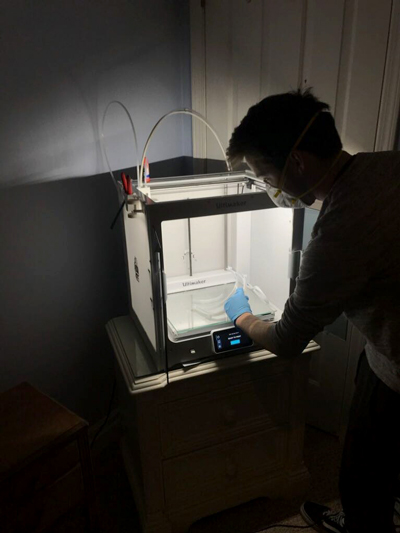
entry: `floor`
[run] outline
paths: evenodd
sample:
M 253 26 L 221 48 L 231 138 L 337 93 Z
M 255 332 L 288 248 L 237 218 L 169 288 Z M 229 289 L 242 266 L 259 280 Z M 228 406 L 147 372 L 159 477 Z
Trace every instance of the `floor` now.
M 128 481 L 117 442 L 112 442 L 102 451 L 97 450 L 95 445 L 92 452 L 98 495 L 100 522 L 100 533 L 126 533 L 141 532 Z M 262 532 L 271 524 L 305 525 L 298 513 L 302 498 L 285 501 L 269 501 L 265 499 L 259 499 L 204 519 L 192 525 L 188 533 L 251 533 Z M 337 486 L 340 449 L 338 439 L 308 426 L 306 433 L 305 448 L 305 460 L 311 475 L 311 483 L 308 498 L 335 508 L 339 507 Z M 85 533 L 85 527 L 82 510 L 78 508 L 64 517 L 52 528 L 51 533 Z M 279 527 L 279 529 L 268 529 L 268 531 L 287 532 L 294 533 L 296 529 Z

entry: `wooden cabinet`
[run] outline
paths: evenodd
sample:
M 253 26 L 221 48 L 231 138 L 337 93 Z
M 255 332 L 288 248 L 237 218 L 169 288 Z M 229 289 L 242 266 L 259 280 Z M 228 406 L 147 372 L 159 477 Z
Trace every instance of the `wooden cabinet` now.
M 107 330 L 118 361 L 116 369 L 122 430 L 121 446 L 128 475 L 145 533 L 183 533 L 195 520 L 259 497 L 287 496 L 303 492 L 307 486 L 309 475 L 303 461 L 303 446 L 305 407 L 305 397 L 309 357 L 307 353 L 319 348 L 315 342 L 310 343 L 304 354 L 292 360 L 281 359 L 264 350 L 225 358 L 186 369 L 170 371 L 162 384 L 160 379 L 155 387 L 155 378 L 138 378 L 126 371 L 135 367 L 134 360 L 144 356 L 139 351 L 139 343 L 132 342 L 133 321 L 128 317 L 121 317 L 108 322 Z
M 26 383 L 22 384 L 0 395 L 0 416 L 1 422 L 0 445 L 0 517 L 1 529 L 3 533 L 41 532 L 46 530 L 61 516 L 79 503 L 87 503 L 88 521 L 91 528 L 95 527 L 96 518 L 94 506 L 94 487 L 87 436 L 87 423 L 54 401 Z
M 268 428 L 284 425 L 288 422 L 289 406 L 289 389 L 288 376 L 284 374 L 243 383 L 210 393 L 197 395 L 189 399 L 185 398 L 164 404 L 160 408 L 160 422 L 163 456 L 167 458 L 183 453 L 196 450 Z
M 257 489 L 265 484 L 270 474 L 275 472 L 279 475 L 285 466 L 287 438 L 287 427 L 279 427 L 253 434 L 237 439 L 227 441 L 221 444 L 183 455 L 163 462 L 163 473 L 165 481 L 165 494 L 167 507 L 171 510 L 176 512 L 199 503 L 206 504 L 224 497 L 238 498 L 238 491 L 243 487 L 248 488 L 252 485 Z

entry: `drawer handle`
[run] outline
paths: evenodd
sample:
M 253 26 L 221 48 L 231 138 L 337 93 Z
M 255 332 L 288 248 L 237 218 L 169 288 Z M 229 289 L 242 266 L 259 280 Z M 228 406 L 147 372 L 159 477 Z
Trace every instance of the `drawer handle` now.
M 229 478 L 234 478 L 237 474 L 237 465 L 235 461 L 231 458 L 227 458 L 226 461 L 226 476 Z
M 237 413 L 235 409 L 231 407 L 227 407 L 224 411 L 224 420 L 226 425 L 231 425 L 237 422 Z

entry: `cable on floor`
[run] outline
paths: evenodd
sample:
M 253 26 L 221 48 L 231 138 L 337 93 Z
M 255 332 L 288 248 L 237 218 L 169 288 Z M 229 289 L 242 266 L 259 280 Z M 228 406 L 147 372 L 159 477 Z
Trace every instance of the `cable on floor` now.
M 105 420 L 98 430 L 90 444 L 90 448 L 92 448 L 96 440 L 106 425 L 108 421 L 109 417 L 111 413 L 112 405 L 115 393 L 116 385 L 116 379 L 114 378 L 113 386 L 111 396 L 110 398 L 108 412 Z
M 264 528 L 263 529 L 256 532 L 254 533 L 262 533 L 267 530 L 277 528 L 297 529 L 308 529 L 312 528 L 317 525 L 319 524 L 317 523 L 312 524 L 314 525 L 304 526 L 287 525 L 281 524 L 271 525 Z M 395 526 L 395 530 L 400 530 L 400 526 Z
M 318 524 L 316 522 L 315 524 L 307 526 L 297 526 L 293 525 L 277 524 L 268 526 L 257 532 L 255 533 L 262 533 L 267 530 L 269 529 L 280 528 L 301 529 L 309 529 L 314 527 L 314 526 Z

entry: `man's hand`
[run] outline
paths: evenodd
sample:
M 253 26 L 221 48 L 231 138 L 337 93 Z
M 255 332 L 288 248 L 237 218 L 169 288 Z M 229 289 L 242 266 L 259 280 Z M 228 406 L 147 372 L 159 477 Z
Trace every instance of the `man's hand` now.
M 235 293 L 225 302 L 224 307 L 225 311 L 230 319 L 234 322 L 244 313 L 252 313 L 250 306 L 248 302 L 249 298 L 244 294 L 243 288 L 238 288 Z
M 263 321 L 253 315 L 248 302 L 248 298 L 244 293 L 242 288 L 239 288 L 225 303 L 224 307 L 226 312 L 229 317 L 235 324 L 239 328 L 243 331 L 258 345 L 272 352 L 273 352 L 273 345 L 269 342 L 268 331 L 272 324 L 272 323 Z

